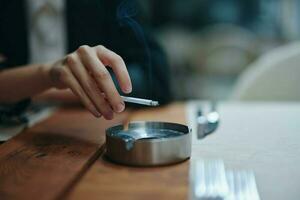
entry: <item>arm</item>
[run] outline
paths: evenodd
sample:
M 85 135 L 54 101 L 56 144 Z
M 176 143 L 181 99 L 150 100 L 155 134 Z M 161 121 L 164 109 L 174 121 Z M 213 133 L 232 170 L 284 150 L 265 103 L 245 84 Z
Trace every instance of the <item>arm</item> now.
M 35 95 L 51 87 L 51 81 L 47 73 L 46 66 L 42 65 L 31 65 L 29 66 L 16 68 L 14 69 L 10 69 L 0 72 L 0 92 L 1 90 L 0 99 L 0 103 L 15 103 L 21 100 Z
M 82 46 L 74 52 L 68 55 L 63 59 L 58 61 L 53 64 L 35 65 L 3 71 L 0 74 L 0 103 L 13 103 L 22 99 L 30 97 L 51 88 L 65 89 L 69 88 L 81 101 L 88 110 L 97 117 L 103 116 L 107 119 L 113 119 L 113 112 L 123 112 L 125 105 L 117 90 L 107 69 L 105 66 L 110 66 L 116 76 L 121 89 L 125 93 L 130 93 L 132 89 L 131 82 L 123 59 L 115 53 L 100 45 L 95 47 Z

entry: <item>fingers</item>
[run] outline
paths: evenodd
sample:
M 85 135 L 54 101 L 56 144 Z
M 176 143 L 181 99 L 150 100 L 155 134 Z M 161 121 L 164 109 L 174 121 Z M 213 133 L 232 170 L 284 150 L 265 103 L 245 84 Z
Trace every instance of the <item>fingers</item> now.
M 78 52 L 79 56 L 83 64 L 91 73 L 97 85 L 105 95 L 108 101 L 112 107 L 115 112 L 121 112 L 125 109 L 125 105 L 117 90 L 111 77 L 108 71 L 104 65 L 98 57 L 94 49 L 86 46 L 82 47 L 78 50 Z
M 121 88 L 124 93 L 130 93 L 132 90 L 132 86 L 131 82 L 130 77 L 125 64 L 122 58 L 118 55 L 117 54 L 101 45 L 95 47 L 97 56 L 102 62 L 105 66 L 107 66 L 111 67 L 117 78 L 119 84 Z
M 102 115 L 107 119 L 113 119 L 113 112 L 121 112 L 125 109 L 125 105 L 115 86 L 111 76 L 105 66 L 107 65 L 111 67 L 116 76 L 121 88 L 123 92 L 128 93 L 132 92 L 132 84 L 125 64 L 122 58 L 118 55 L 102 46 L 90 47 L 85 45 L 80 47 L 73 53 L 67 56 L 64 63 L 59 66 L 57 71 L 62 75 L 59 82 L 65 87 L 69 87 L 75 95 L 77 95 L 88 110 L 98 117 Z
M 96 108 L 92 102 L 81 87 L 80 85 L 72 74 L 70 70 L 68 68 L 64 68 L 62 71 L 61 76 L 61 81 L 71 89 L 74 94 L 78 97 L 86 108 L 96 117 L 101 117 L 101 115 Z
M 94 105 L 97 109 L 104 117 L 105 118 L 109 120 L 113 118 L 113 112 L 109 104 L 105 99 L 101 93 L 100 89 L 97 86 L 95 82 L 89 74 L 81 62 L 79 58 L 76 54 L 69 54 L 67 58 L 67 62 L 72 72 L 80 86 L 84 91 L 85 93 L 93 103 Z

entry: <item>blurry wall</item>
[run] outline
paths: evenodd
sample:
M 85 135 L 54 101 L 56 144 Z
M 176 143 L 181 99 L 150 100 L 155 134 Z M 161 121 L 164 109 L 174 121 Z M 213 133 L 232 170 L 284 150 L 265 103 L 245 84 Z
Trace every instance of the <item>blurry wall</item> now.
M 281 45 L 292 42 L 299 39 L 300 35 L 300 0 L 216 0 L 212 1 L 206 0 L 166 0 L 162 1 L 158 0 L 139 0 L 143 6 L 143 10 L 154 30 L 156 36 L 164 47 L 169 57 L 169 61 L 172 68 L 172 81 L 173 91 L 177 99 L 181 100 L 186 99 L 207 99 L 222 100 L 228 98 L 239 74 L 247 68 L 247 66 L 263 53 Z

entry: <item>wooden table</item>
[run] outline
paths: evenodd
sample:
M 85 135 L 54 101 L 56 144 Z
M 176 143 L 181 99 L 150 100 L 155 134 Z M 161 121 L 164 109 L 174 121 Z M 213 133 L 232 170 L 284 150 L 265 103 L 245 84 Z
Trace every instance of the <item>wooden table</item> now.
M 0 199 L 41 199 L 49 200 L 56 199 L 144 199 L 150 198 L 161 199 L 171 198 L 176 199 L 186 199 L 187 194 L 188 174 L 188 162 L 183 163 L 167 167 L 149 168 L 136 168 L 117 165 L 111 163 L 104 160 L 102 156 L 105 137 L 105 129 L 115 124 L 124 123 L 134 120 L 161 120 L 165 121 L 185 123 L 184 104 L 174 104 L 167 107 L 154 110 L 127 112 L 118 116 L 112 121 L 106 121 L 102 119 L 95 119 L 88 113 L 83 110 L 60 110 L 47 120 L 24 132 L 0 146 Z
M 138 120 L 158 120 L 188 124 L 194 130 L 195 113 L 198 107 L 204 106 L 201 102 L 195 102 L 186 107 L 185 104 L 173 104 L 164 108 L 136 111 L 130 111 L 118 116 L 112 121 L 97 120 L 88 113 L 82 110 L 61 110 L 44 122 L 21 134 L 0 146 L 0 200 L 15 199 L 36 199 L 47 200 L 66 199 L 70 200 L 119 199 L 187 199 L 189 190 L 188 184 L 190 162 L 197 158 L 206 159 L 220 158 L 224 160 L 227 169 L 254 170 L 261 199 L 268 200 L 293 199 L 299 199 L 300 195 L 300 125 L 299 121 L 300 103 L 220 103 L 218 107 L 222 121 L 216 132 L 202 140 L 196 140 L 193 133 L 192 150 L 192 160 L 171 166 L 148 168 L 137 168 L 118 165 L 106 161 L 103 157 L 104 129 L 115 124 Z

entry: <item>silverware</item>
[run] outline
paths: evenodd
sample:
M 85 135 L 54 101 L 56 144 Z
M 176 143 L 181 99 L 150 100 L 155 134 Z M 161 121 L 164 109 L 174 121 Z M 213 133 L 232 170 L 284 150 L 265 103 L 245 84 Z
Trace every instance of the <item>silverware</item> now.
M 215 102 L 212 102 L 210 105 L 210 111 L 205 115 L 203 112 L 203 110 L 198 110 L 197 117 L 197 138 L 200 139 L 201 139 L 210 134 L 216 130 L 219 124 L 220 118 L 220 116 L 216 109 L 216 107 L 217 107 Z
M 196 200 L 223 200 L 227 195 L 229 191 L 228 184 L 226 178 L 225 168 L 224 164 L 222 160 L 204 160 L 200 159 L 192 163 L 194 168 L 192 175 L 191 173 L 192 183 L 191 199 Z
M 193 200 L 260 200 L 260 197 L 257 188 L 254 172 L 247 170 L 226 170 L 223 160 L 213 160 L 193 159 L 190 170 L 190 199 Z
M 226 172 L 226 176 L 229 188 L 229 192 L 225 199 L 226 200 L 260 200 L 259 194 L 258 194 L 254 173 L 251 171 L 247 171 L 244 170 L 240 171 L 228 171 Z

